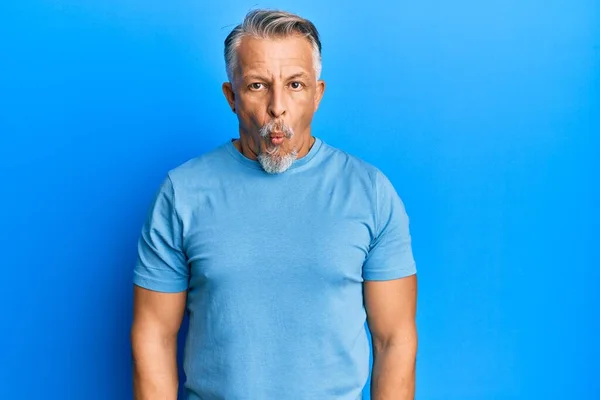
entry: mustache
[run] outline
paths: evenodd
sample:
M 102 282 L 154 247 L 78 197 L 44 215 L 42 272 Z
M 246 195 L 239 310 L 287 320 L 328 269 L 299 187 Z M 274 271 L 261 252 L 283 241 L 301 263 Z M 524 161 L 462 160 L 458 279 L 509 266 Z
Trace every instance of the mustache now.
M 261 127 L 259 131 L 260 136 L 264 138 L 269 136 L 272 132 L 281 132 L 288 139 L 292 137 L 294 133 L 292 129 L 288 126 L 281 120 L 271 120 Z

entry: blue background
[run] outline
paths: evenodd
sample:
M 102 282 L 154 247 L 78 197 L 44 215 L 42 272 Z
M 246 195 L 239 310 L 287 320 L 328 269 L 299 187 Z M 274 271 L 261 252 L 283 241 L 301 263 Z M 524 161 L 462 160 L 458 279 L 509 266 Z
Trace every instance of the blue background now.
M 134 248 L 151 199 L 167 170 L 236 136 L 237 125 L 219 89 L 226 76 L 221 50 L 225 36 L 252 6 L 282 7 L 311 19 L 322 32 L 324 77 L 329 85 L 313 126 L 315 135 L 380 167 L 393 181 L 409 212 L 420 279 L 418 319 L 420 338 L 417 375 L 417 400 L 521 399 L 600 399 L 598 327 L 600 317 L 599 194 L 600 72 L 600 5 L 596 0 L 508 1 L 307 1 L 299 2 L 98 0 L 18 1 L 0 3 L 0 188 L 1 254 L 0 399 L 131 399 L 130 332 Z

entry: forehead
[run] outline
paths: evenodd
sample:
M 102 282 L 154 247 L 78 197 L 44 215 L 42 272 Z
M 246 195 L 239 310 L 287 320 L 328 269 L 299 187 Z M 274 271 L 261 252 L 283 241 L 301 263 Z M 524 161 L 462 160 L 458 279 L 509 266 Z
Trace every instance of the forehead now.
M 313 50 L 309 41 L 305 38 L 301 36 L 290 36 L 290 37 L 271 39 L 266 39 L 251 37 L 243 37 L 238 48 L 238 67 L 243 74 L 251 70 L 266 70 L 272 73 L 283 68 L 295 67 L 309 73 L 313 66 Z

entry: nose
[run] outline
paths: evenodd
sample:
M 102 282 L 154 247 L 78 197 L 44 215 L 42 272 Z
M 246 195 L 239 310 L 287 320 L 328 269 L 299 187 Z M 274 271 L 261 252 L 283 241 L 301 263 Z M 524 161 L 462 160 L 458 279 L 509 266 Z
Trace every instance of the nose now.
M 281 88 L 273 87 L 273 90 L 271 92 L 271 96 L 268 107 L 268 112 L 271 117 L 275 119 L 280 117 L 284 115 L 286 111 L 286 108 L 284 102 L 283 89 Z

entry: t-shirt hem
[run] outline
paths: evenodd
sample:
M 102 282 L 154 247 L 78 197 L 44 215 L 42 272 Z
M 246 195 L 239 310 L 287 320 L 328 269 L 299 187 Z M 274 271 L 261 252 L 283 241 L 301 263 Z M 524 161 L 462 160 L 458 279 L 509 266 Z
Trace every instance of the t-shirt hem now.
M 370 281 L 381 281 L 398 279 L 408 277 L 416 274 L 416 266 L 413 262 L 413 264 L 406 268 L 390 270 L 371 272 L 363 272 L 363 279 Z
M 134 273 L 133 283 L 136 285 L 149 290 L 167 293 L 176 293 L 184 291 L 188 289 L 188 285 L 187 281 L 183 281 L 167 282 L 154 279 L 150 278 Z

